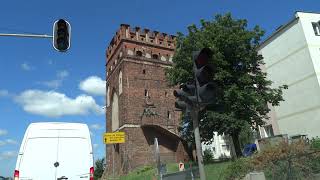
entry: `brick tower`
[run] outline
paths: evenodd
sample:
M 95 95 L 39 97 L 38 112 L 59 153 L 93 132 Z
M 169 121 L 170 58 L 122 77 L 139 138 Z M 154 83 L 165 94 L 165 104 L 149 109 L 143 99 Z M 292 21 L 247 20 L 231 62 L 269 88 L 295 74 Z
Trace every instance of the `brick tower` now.
M 125 173 L 139 166 L 151 164 L 155 164 L 154 138 L 158 139 L 161 158 L 162 161 L 177 162 L 187 160 L 188 156 L 185 146 L 178 133 L 180 114 L 174 107 L 175 98 L 173 95 L 173 88 L 169 87 L 165 77 L 165 68 L 170 68 L 172 64 L 172 59 L 175 48 L 175 36 L 146 29 L 142 29 L 138 27 L 132 28 L 128 25 L 122 24 L 111 41 L 107 49 L 106 77 L 107 89 L 107 106 L 106 110 L 107 132 L 122 131 L 126 133 L 126 144 L 108 145 L 106 149 L 107 171 L 111 172 L 114 166 L 117 173 Z

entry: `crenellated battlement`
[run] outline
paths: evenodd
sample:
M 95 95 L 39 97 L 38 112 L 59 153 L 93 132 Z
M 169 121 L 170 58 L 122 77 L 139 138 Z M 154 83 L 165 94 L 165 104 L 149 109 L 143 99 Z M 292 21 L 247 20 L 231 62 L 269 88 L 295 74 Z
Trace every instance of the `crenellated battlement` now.
M 107 56 L 107 60 L 108 59 L 112 56 L 115 51 L 116 47 L 118 46 L 122 39 L 124 39 L 141 43 L 143 43 L 164 48 L 175 49 L 175 44 L 176 36 L 156 31 L 152 31 L 148 29 L 145 28 L 143 29 L 139 27 L 132 27 L 126 24 L 122 24 L 121 23 L 120 28 L 110 42 L 106 52 Z

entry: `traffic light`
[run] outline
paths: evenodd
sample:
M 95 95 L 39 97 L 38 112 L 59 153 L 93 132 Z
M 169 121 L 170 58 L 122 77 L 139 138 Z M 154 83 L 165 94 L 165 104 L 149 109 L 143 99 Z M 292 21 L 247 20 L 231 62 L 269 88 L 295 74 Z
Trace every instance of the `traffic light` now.
M 70 47 L 71 30 L 71 26 L 70 25 L 66 20 L 60 19 L 54 23 L 53 30 L 53 47 L 58 51 L 63 52 L 67 51 Z
M 176 98 L 178 98 L 178 99 L 175 103 L 175 107 L 184 111 L 189 107 L 187 106 L 192 106 L 196 101 L 195 86 L 194 82 L 187 82 L 189 83 L 182 84 L 180 85 L 180 89 L 174 91 L 173 93 Z
M 208 48 L 204 48 L 200 51 L 198 51 L 193 53 L 194 67 L 194 72 L 196 83 L 196 94 L 198 99 L 198 103 L 202 105 L 206 105 L 214 103 L 217 95 L 218 86 L 217 85 L 213 80 L 214 72 L 215 70 L 213 64 L 209 61 L 212 57 L 212 51 Z

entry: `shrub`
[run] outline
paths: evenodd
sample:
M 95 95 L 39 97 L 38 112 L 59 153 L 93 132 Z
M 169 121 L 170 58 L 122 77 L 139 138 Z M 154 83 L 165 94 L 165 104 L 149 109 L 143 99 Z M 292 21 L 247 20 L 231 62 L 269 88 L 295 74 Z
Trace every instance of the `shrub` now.
M 316 150 L 320 150 L 320 138 L 316 137 L 318 138 L 312 138 L 312 140 L 310 142 L 310 146 L 311 148 Z
M 210 149 L 206 149 L 205 148 L 204 153 L 203 159 L 205 164 L 213 162 L 213 155 L 211 150 Z
M 240 179 L 242 178 L 253 169 L 251 161 L 251 158 L 239 158 L 231 163 L 226 169 L 223 174 L 224 174 L 224 179 L 231 180 L 236 179 Z
M 261 151 L 248 158 L 241 158 L 231 163 L 227 169 L 224 173 L 226 179 L 239 179 L 243 178 L 246 174 L 252 171 L 263 171 L 267 179 L 288 179 L 290 175 L 290 179 L 311 179 L 314 173 L 320 173 L 320 151 L 313 151 L 308 144 L 301 140 L 290 144 L 283 142 L 277 145 L 273 145 L 265 148 Z

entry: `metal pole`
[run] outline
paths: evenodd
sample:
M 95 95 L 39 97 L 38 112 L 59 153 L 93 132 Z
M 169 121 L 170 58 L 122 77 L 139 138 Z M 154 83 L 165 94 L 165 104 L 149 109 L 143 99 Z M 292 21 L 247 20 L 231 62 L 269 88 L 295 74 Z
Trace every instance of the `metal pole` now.
M 113 144 L 113 154 L 112 152 L 113 159 L 112 166 L 113 170 L 112 168 L 113 174 L 113 179 L 115 176 L 115 172 L 114 163 L 115 159 L 114 161 L 115 148 L 115 144 Z
M 158 140 L 157 138 L 154 138 L 155 152 L 156 161 L 157 165 L 158 173 L 161 177 L 161 172 L 160 167 L 161 169 L 160 158 L 160 153 L 159 149 Z
M 28 34 L 14 34 L 4 33 L 0 33 L 0 36 L 15 37 L 21 37 L 36 38 L 53 38 L 53 36 L 49 35 L 45 35 L 44 33 L 44 35 Z
M 198 116 L 199 111 L 196 108 L 192 110 L 191 113 L 193 121 L 194 133 L 195 138 L 196 148 L 198 163 L 199 170 L 200 176 L 200 180 L 206 180 L 204 168 L 202 152 L 201 145 L 199 129 Z

